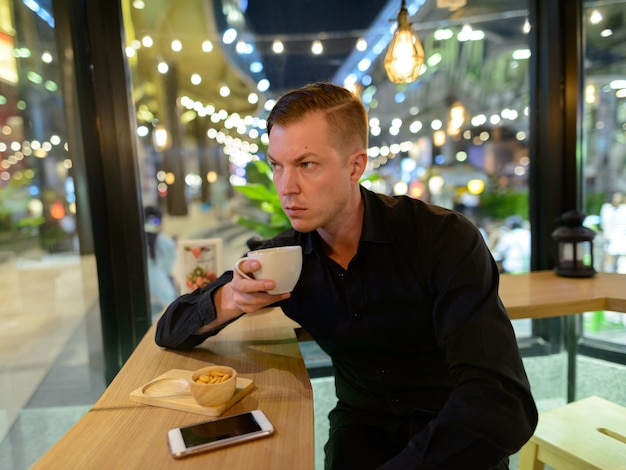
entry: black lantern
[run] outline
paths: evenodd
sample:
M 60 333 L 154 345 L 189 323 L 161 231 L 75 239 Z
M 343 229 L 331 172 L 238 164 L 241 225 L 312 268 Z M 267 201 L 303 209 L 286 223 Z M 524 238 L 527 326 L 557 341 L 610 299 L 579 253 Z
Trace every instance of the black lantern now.
M 584 213 L 577 211 L 571 211 L 562 215 L 560 219 L 563 225 L 557 228 L 552 234 L 553 239 L 557 242 L 558 248 L 558 260 L 555 270 L 556 274 L 567 277 L 590 277 L 594 276 L 596 272 L 593 266 L 593 246 L 592 242 L 595 236 L 595 231 L 583 226 L 583 222 L 586 216 Z

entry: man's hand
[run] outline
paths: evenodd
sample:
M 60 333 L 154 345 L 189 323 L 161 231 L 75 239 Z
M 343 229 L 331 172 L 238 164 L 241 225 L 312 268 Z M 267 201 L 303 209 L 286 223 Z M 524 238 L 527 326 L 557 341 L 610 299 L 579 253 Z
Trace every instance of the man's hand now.
M 275 295 L 268 294 L 267 291 L 276 287 L 274 281 L 266 279 L 259 280 L 246 278 L 234 271 L 232 281 L 224 285 L 215 292 L 213 300 L 217 316 L 215 320 L 199 329 L 195 334 L 201 334 L 214 329 L 243 313 L 252 313 L 264 307 L 289 298 L 291 294 L 287 293 Z M 256 260 L 251 260 L 242 261 L 240 268 L 245 274 L 252 274 L 260 269 L 260 263 Z
M 273 280 L 265 279 L 254 279 L 253 273 L 260 269 L 260 264 L 257 260 L 251 259 L 240 262 L 239 269 L 250 276 L 252 280 L 242 276 L 235 270 L 233 274 L 233 280 L 221 288 L 221 305 L 216 301 L 216 306 L 223 308 L 225 312 L 232 312 L 236 310 L 238 315 L 242 312 L 251 313 L 257 310 L 290 297 L 290 293 L 271 295 L 266 292 L 276 287 Z

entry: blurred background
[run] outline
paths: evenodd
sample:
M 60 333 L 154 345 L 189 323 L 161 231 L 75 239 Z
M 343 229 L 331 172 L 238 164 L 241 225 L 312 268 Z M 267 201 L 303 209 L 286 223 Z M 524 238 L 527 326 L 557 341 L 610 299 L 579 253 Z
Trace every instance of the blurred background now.
M 228 270 L 254 237 L 267 238 L 289 226 L 273 192 L 265 160 L 268 141 L 264 122 L 276 99 L 287 90 L 320 79 L 347 86 L 360 96 L 370 115 L 367 186 L 381 193 L 407 195 L 463 212 L 477 224 L 504 273 L 553 268 L 556 256 L 552 235 L 562 213 L 576 208 L 586 214 L 584 225 L 594 230 L 593 263 L 596 270 L 626 272 L 626 133 L 626 2 L 621 0 L 407 0 L 404 5 L 425 52 L 418 79 L 400 84 L 390 81 L 383 60 L 398 24 L 399 0 L 336 1 L 324 0 L 123 0 L 119 2 L 64 0 L 0 0 L 0 347 L 0 462 L 11 468 L 27 468 L 97 399 L 161 310 L 149 277 L 159 263 L 152 258 L 149 233 L 178 240 L 220 238 L 224 268 Z M 586 312 L 577 320 L 580 360 L 598 360 L 610 370 L 626 362 L 626 328 L 622 315 L 612 312 Z M 562 319 L 514 321 L 524 360 L 558 357 L 564 352 Z M 311 345 L 304 346 L 312 377 L 332 375 L 325 357 Z M 563 396 L 564 368 L 553 367 L 559 384 L 540 387 L 547 400 Z M 180 289 L 178 259 L 166 268 L 174 289 Z M 159 209 L 160 216 L 147 221 L 143 211 L 148 206 Z M 548 384 L 548 368 L 542 364 L 536 380 Z M 50 437 L 35 444 L 29 439 L 35 431 Z

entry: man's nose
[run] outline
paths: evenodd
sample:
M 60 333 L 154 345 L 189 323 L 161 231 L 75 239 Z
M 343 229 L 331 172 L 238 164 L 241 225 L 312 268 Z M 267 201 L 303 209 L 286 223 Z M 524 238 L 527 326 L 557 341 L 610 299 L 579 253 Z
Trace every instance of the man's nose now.
M 297 171 L 294 169 L 285 168 L 282 173 L 280 177 L 280 185 L 278 190 L 281 195 L 287 195 L 292 194 L 297 192 L 299 187 L 298 180 Z

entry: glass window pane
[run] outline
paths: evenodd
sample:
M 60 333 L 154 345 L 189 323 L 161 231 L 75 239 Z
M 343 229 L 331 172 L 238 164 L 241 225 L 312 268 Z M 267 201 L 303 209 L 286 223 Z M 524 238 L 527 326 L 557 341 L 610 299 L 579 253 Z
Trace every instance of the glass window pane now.
M 585 62 L 583 134 L 585 211 L 588 215 L 586 224 L 598 232 L 594 241 L 594 260 L 596 270 L 601 271 L 626 273 L 626 167 L 626 67 L 626 45 L 623 40 L 626 29 L 624 21 L 626 16 L 626 1 L 605 2 L 585 1 L 584 22 L 587 55 Z M 601 311 L 586 313 L 584 317 L 584 336 L 626 345 L 626 315 Z
M 49 446 L 89 408 L 105 387 L 101 361 L 97 357 L 100 338 L 98 287 L 94 254 L 82 252 L 73 165 L 79 155 L 69 148 L 60 62 L 50 2 L 31 2 L 0 0 L 0 300 L 0 402 L 3 408 L 0 423 L 0 443 L 10 431 L 39 436 L 41 429 L 51 429 L 52 438 L 41 442 Z M 6 438 L 5 443 L 15 442 L 15 449 L 3 451 L 2 456 L 11 456 L 12 461 L 1 460 L 11 468 L 29 468 L 44 449 L 34 449 L 25 441 Z M 87 201 L 80 201 L 80 210 L 88 210 Z M 67 414 L 50 412 L 71 407 Z M 97 373 L 90 377 L 95 357 Z M 37 423 L 38 429 L 30 429 L 30 423 Z M 81 227 L 86 234 L 92 227 Z

